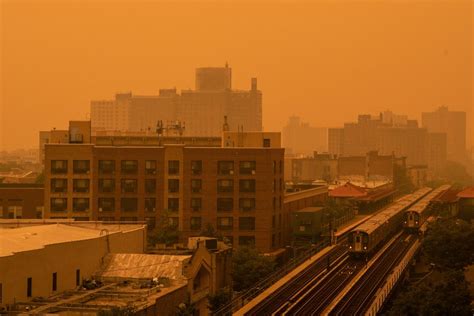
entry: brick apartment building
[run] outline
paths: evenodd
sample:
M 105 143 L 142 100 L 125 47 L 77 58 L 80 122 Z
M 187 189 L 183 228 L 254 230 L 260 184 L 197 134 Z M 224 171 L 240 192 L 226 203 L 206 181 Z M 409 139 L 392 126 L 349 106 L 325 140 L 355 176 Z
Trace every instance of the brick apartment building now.
M 210 224 L 221 234 L 233 242 L 234 246 L 253 244 L 262 252 L 270 252 L 287 245 L 288 223 L 281 219 L 288 218 L 283 207 L 284 187 L 283 171 L 284 149 L 272 147 L 192 147 L 184 144 L 156 146 L 103 146 L 83 143 L 79 144 L 46 144 L 45 151 L 45 218 L 73 218 L 77 220 L 120 220 L 127 221 L 146 220 L 152 228 L 164 213 L 168 215 L 170 223 L 178 228 L 181 242 L 192 236 L 196 236 Z

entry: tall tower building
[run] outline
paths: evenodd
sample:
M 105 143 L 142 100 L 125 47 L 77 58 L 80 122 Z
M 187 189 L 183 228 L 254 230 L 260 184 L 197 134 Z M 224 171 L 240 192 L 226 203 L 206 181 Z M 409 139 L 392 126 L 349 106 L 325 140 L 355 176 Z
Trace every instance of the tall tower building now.
M 447 156 L 449 160 L 463 162 L 467 159 L 466 148 L 466 112 L 458 111 L 450 111 L 445 105 L 432 112 L 422 112 L 422 126 L 428 129 L 429 132 L 438 133 L 446 133 L 447 137 Z

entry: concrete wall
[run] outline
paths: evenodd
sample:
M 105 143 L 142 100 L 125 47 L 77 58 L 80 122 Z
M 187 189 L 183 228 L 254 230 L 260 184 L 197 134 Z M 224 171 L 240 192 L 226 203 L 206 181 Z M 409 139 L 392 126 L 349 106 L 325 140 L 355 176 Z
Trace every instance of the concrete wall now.
M 43 248 L 29 251 L 19 252 L 13 255 L 0 257 L 0 283 L 3 289 L 0 307 L 17 302 L 26 302 L 37 296 L 45 297 L 70 289 L 76 288 L 76 270 L 80 269 L 80 279 L 90 278 L 99 268 L 102 262 L 102 258 L 107 254 L 110 246 L 110 252 L 140 253 L 144 251 L 146 243 L 146 235 L 143 228 L 125 232 L 111 233 L 108 237 L 104 236 L 87 240 L 74 241 L 57 244 L 47 245 Z M 27 298 L 27 280 L 32 277 L 32 297 Z M 57 275 L 57 291 L 52 292 L 52 276 L 55 271 Z M 106 244 L 109 239 L 109 246 Z

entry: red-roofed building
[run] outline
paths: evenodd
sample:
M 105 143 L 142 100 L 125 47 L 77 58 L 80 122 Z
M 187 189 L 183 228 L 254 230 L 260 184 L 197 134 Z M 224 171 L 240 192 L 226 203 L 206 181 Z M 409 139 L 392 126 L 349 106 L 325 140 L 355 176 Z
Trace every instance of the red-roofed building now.
M 362 197 L 367 195 L 367 191 L 363 188 L 355 185 L 349 182 L 346 183 L 336 188 L 329 192 L 329 196 L 331 197 L 338 198 L 357 198 Z
M 390 202 L 396 192 L 391 182 L 375 188 L 365 188 L 355 185 L 350 182 L 348 182 L 343 185 L 337 187 L 329 192 L 329 197 L 335 198 L 337 200 L 346 200 L 353 201 L 357 207 L 358 210 L 362 212 L 371 212 Z
M 462 190 L 458 189 L 450 189 L 443 192 L 435 198 L 432 202 L 436 209 L 439 214 L 444 217 L 450 217 L 457 216 L 459 211 L 459 200 L 458 193 Z

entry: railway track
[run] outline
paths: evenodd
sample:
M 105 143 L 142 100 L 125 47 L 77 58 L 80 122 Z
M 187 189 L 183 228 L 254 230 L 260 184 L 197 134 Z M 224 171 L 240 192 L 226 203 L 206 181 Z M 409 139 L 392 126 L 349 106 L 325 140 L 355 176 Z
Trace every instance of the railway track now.
M 352 259 L 347 255 L 344 261 L 333 269 L 328 275 L 327 280 L 324 280 L 324 284 L 317 284 L 307 291 L 305 295 L 301 296 L 300 300 L 285 313 L 282 315 L 320 315 L 321 313 L 326 307 L 337 295 L 353 278 L 363 266 L 363 263 L 357 260 Z
M 405 234 L 403 234 L 368 271 L 363 276 L 335 307 L 328 315 L 362 315 L 370 304 L 376 292 L 384 281 L 386 277 L 393 269 L 410 247 L 415 239 L 415 237 Z
M 302 271 L 292 280 L 280 288 L 262 302 L 249 311 L 244 315 L 271 315 L 275 313 L 279 313 L 292 303 L 292 298 L 304 288 L 321 278 L 328 267 L 328 258 L 334 261 L 339 259 L 342 257 L 347 256 L 347 245 L 338 245 L 326 255 L 317 260 L 311 265 Z

